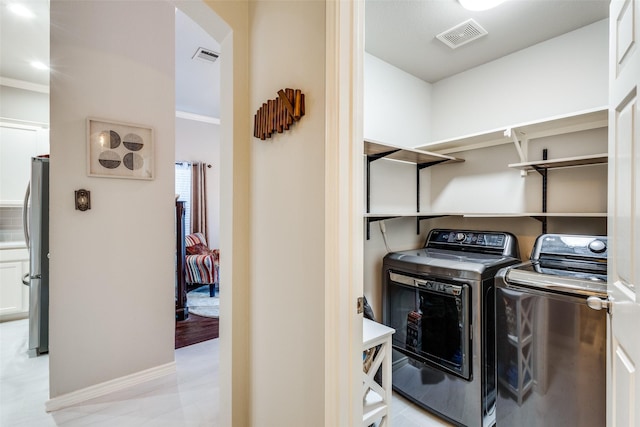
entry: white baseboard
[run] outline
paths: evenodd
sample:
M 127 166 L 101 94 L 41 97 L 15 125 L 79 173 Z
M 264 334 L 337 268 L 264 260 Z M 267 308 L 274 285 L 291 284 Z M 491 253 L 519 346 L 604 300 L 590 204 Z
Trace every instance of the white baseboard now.
M 152 368 L 129 375 L 111 380 L 82 389 L 50 399 L 45 404 L 45 408 L 46 412 L 50 412 L 74 405 L 118 391 L 120 391 L 136 385 L 168 375 L 176 372 L 176 361 Z
M 26 319 L 28 318 L 28 310 L 27 312 L 8 314 L 0 314 L 0 322 L 4 322 L 11 321 Z

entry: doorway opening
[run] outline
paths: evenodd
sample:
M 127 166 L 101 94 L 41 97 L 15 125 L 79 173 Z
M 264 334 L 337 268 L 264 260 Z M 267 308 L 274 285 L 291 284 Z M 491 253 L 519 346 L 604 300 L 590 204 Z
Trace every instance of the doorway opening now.
M 175 190 L 177 202 L 182 202 L 184 213 L 183 235 L 185 239 L 185 261 L 179 258 L 178 262 L 184 262 L 184 280 L 179 278 L 177 286 L 176 327 L 175 331 L 176 349 L 219 337 L 219 298 L 220 184 L 220 62 L 220 44 L 185 12 L 177 8 L 175 16 L 175 86 L 176 108 L 175 169 Z

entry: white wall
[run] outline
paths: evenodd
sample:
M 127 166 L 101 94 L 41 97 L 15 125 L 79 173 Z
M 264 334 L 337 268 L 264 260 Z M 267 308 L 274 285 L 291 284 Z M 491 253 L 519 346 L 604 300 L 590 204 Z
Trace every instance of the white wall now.
M 176 161 L 204 162 L 211 164 L 211 168 L 207 169 L 207 201 L 208 243 L 211 248 L 219 248 L 220 240 L 220 170 L 221 166 L 220 155 L 220 125 L 185 119 L 176 118 L 176 152 L 175 157 Z
M 436 83 L 433 87 L 433 139 L 454 137 L 529 121 L 606 106 L 608 98 L 608 20 L 603 20 L 483 65 Z M 453 155 L 467 160 L 463 163 L 431 167 L 430 207 L 433 211 L 470 213 L 515 212 L 541 212 L 541 177 L 535 172 L 522 179 L 518 170 L 507 168 L 508 163 L 519 163 L 515 147 L 507 145 L 457 153 Z M 553 212 L 606 212 L 606 165 L 549 172 L 548 211 Z M 542 150 L 547 147 L 549 159 L 607 152 L 607 137 L 606 128 L 558 136 L 531 140 L 528 147 L 528 160 L 542 159 Z M 585 227 L 602 232 L 602 220 Z M 569 227 L 557 231 L 571 232 Z
M 431 139 L 436 141 L 494 129 L 498 127 L 543 119 L 557 115 L 606 106 L 608 102 L 608 18 L 595 23 L 440 81 L 433 85 L 432 96 Z
M 50 221 L 51 258 L 50 347 L 50 396 L 54 398 L 96 384 L 174 362 L 174 260 L 175 250 L 174 191 L 175 125 L 174 65 L 174 6 L 164 2 L 92 2 L 52 1 L 51 6 L 51 192 Z M 147 125 L 155 130 L 155 177 L 152 181 L 87 177 L 85 119 L 89 116 Z M 73 192 L 80 187 L 91 191 L 92 209 L 86 212 L 74 211 Z
M 605 106 L 608 98 L 608 23 L 604 20 L 432 84 L 429 101 L 431 113 L 429 134 L 432 140 L 447 139 L 519 123 Z M 541 210 L 541 178 L 536 172 L 522 179 L 519 172 L 506 166 L 519 161 L 512 144 L 484 149 L 455 153 L 464 163 L 430 167 L 421 172 L 421 211 L 471 213 L 528 212 Z M 414 248 L 423 244 L 428 230 L 438 227 L 511 231 L 518 236 L 522 258 L 528 257 L 533 240 L 541 231 L 540 223 L 533 219 L 484 219 L 452 216 L 421 221 L 421 234 L 416 236 L 416 222 L 412 219 L 398 219 L 385 221 L 391 251 Z M 558 212 L 606 212 L 606 165 L 549 172 L 548 210 Z M 380 160 L 372 164 L 371 190 L 372 212 L 415 212 L 415 166 Z M 533 140 L 529 145 L 529 159 L 541 159 L 542 148 L 549 148 L 549 158 L 606 152 L 607 142 L 606 130 L 595 130 L 558 137 Z M 378 224 L 372 224 L 371 239 L 365 242 L 364 284 L 366 297 L 371 301 L 376 315 L 381 316 L 380 299 L 382 258 L 386 252 Z M 549 232 L 606 234 L 606 221 L 602 219 L 583 220 L 549 219 Z M 404 115 L 406 100 L 399 98 L 384 97 L 372 90 L 366 97 L 367 104 L 384 104 L 386 109 Z M 401 82 L 406 79 L 404 73 L 398 70 L 394 73 Z M 365 81 L 370 79 L 366 76 L 375 68 L 370 66 L 365 69 Z M 390 67 L 384 67 L 391 72 L 385 80 L 393 80 Z M 365 123 L 371 121 L 365 114 Z
M 431 97 L 432 85 L 366 52 L 364 58 L 364 139 L 404 147 L 415 147 L 431 140 Z M 382 159 L 371 163 L 371 189 L 370 200 L 372 212 L 414 212 L 416 208 L 416 168 L 406 164 Z M 373 308 L 378 320 L 381 320 L 379 283 L 383 257 L 386 252 L 378 222 L 371 224 L 370 230 L 371 240 L 365 241 L 364 248 L 364 293 Z M 411 219 L 385 221 L 389 238 L 388 243 L 392 251 L 419 246 L 424 238 L 416 233 L 416 221 Z M 427 196 L 422 199 L 422 210 L 429 210 L 429 179 L 431 172 L 427 168 L 421 172 L 422 194 Z
M 457 157 L 465 159 L 466 162 L 433 167 L 431 178 L 431 209 L 435 212 L 476 213 L 505 213 L 542 212 L 542 182 L 540 174 L 533 172 L 522 178 L 519 170 L 507 167 L 511 163 L 518 163 L 520 160 L 513 145 L 507 144 L 493 147 L 456 153 Z M 553 212 L 606 212 L 606 165 L 549 171 L 548 177 L 548 211 Z M 542 159 L 542 151 L 546 148 L 550 159 L 592 154 L 607 153 L 607 129 L 600 129 L 532 140 L 529 147 L 529 157 L 530 161 Z
M 0 118 L 6 118 L 42 124 L 49 124 L 49 93 L 38 92 L 14 87 L 0 85 Z
M 417 78 L 387 63 L 372 55 L 365 53 L 364 72 L 364 138 L 404 147 L 414 147 L 430 141 L 431 125 L 431 84 Z

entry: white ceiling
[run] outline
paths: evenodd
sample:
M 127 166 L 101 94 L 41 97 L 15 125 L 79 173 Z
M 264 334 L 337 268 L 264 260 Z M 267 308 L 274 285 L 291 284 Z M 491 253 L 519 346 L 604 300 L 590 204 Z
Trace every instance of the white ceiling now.
M 49 0 L 18 0 L 30 8 L 35 14 L 34 18 L 28 19 L 17 17 L 6 7 L 15 0 L 0 0 L 0 76 L 5 85 L 8 79 L 49 87 L 49 73 L 32 67 L 29 63 L 34 60 L 49 63 Z M 220 53 L 220 45 L 202 29 L 183 13 L 176 10 L 176 110 L 209 117 L 219 118 L 219 101 L 220 59 L 213 63 L 192 59 L 196 51 L 200 47 Z
M 431 83 L 509 54 L 608 17 L 609 0 L 508 0 L 492 10 L 475 12 L 467 11 L 455 0 L 366 0 L 365 13 L 365 51 L 423 80 Z M 469 19 L 473 19 L 489 33 L 485 36 L 455 49 L 450 48 L 434 37 Z
M 192 58 L 199 47 L 220 53 L 220 44 L 180 10 L 176 10 L 176 83 L 176 110 L 220 119 L 220 63 L 222 57 L 212 63 Z
M 49 75 L 47 71 L 39 70 L 32 67 L 30 63 L 35 60 L 48 64 L 49 60 L 49 0 L 29 0 L 20 2 L 29 7 L 36 15 L 32 18 L 22 18 L 13 14 L 7 7 L 13 1 L 7 0 L 0 0 L 0 77 L 48 86 L 49 82 Z
M 509 0 L 491 11 L 469 12 L 462 8 L 456 0 L 365 0 L 365 48 L 367 52 L 393 65 L 428 82 L 434 82 L 540 42 L 608 17 L 608 0 Z M 176 110 L 219 118 L 219 60 L 213 64 L 191 59 L 199 46 L 219 52 L 219 44 L 181 12 L 176 11 Z M 6 7 L 12 0 L 0 0 L 0 77 L 48 86 L 48 73 L 33 68 L 30 64 L 31 60 L 49 61 L 49 0 L 19 0 L 34 10 L 35 19 L 21 19 L 14 16 Z M 435 38 L 436 35 L 461 23 L 473 17 L 489 34 L 454 51 Z

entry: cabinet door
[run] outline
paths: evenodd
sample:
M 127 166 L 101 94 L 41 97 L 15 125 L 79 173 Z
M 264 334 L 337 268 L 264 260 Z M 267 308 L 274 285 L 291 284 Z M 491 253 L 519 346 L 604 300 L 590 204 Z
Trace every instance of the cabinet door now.
M 26 269 L 27 263 L 23 261 L 11 261 L 7 262 L 0 262 L 0 316 L 4 315 L 20 313 L 28 311 L 28 288 L 22 284 L 22 276 Z

